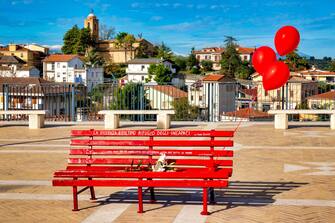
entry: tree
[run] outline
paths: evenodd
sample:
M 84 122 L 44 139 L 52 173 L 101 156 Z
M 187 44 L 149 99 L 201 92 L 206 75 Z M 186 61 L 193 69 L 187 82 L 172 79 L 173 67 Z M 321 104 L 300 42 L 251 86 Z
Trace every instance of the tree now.
M 172 105 L 175 111 L 175 115 L 173 117 L 174 120 L 184 120 L 182 121 L 189 120 L 193 120 L 197 119 L 199 112 L 199 108 L 195 106 L 191 106 L 189 103 L 187 98 L 178 98 L 180 99 L 175 99 L 172 103 Z
M 330 71 L 335 72 L 335 60 L 332 60 L 328 68 L 329 70 Z
M 171 72 L 168 68 L 163 65 L 165 64 L 151 64 L 149 67 L 148 72 L 149 76 L 146 80 L 146 82 L 150 82 L 153 76 L 156 82 L 161 85 L 162 84 L 170 83 L 171 81 Z
M 199 64 L 199 62 L 196 57 L 194 53 L 192 52 L 194 52 L 194 48 L 192 48 L 191 52 L 188 57 L 187 62 L 187 69 L 190 70 L 194 67 L 197 67 Z
M 290 69 L 290 71 L 294 71 L 305 70 L 310 68 L 310 66 L 307 60 L 304 58 L 298 55 L 297 50 L 296 50 L 291 53 L 286 55 L 285 61 L 289 67 Z
M 116 36 L 116 43 L 118 47 L 122 47 L 124 49 L 125 53 L 125 62 L 127 62 L 127 53 L 129 49 L 131 53 L 131 59 L 133 59 L 132 55 L 133 45 L 133 44 L 136 40 L 134 36 L 134 35 L 124 32 L 119 32 Z
M 177 71 L 178 72 L 182 70 L 182 71 L 186 70 L 187 66 L 187 58 L 182 56 L 174 56 L 172 60 L 174 63 L 175 67 Z
M 104 72 L 106 76 L 114 76 L 116 78 L 120 78 L 126 75 L 126 70 L 125 66 L 118 64 L 106 64 L 104 67 Z
M 170 48 L 163 42 L 159 45 L 158 44 L 157 53 L 157 58 L 162 58 L 166 60 L 171 60 L 173 55 L 173 54 Z
M 105 62 L 103 58 L 98 54 L 97 53 L 94 49 L 89 49 L 91 50 L 88 50 L 84 59 L 84 61 L 86 65 L 86 66 L 91 67 L 96 67 L 104 65 Z
M 236 73 L 241 65 L 242 64 L 241 59 L 236 49 L 237 47 L 237 45 L 234 38 L 230 36 L 227 36 L 225 42 L 225 50 L 222 54 L 222 58 L 220 62 L 221 66 L 221 70 L 223 74 L 227 77 L 229 77 L 234 78 Z
M 236 78 L 241 79 L 249 79 L 250 75 L 254 73 L 255 71 L 253 67 L 249 62 L 245 61 L 243 61 L 241 65 L 237 68 L 235 75 Z
M 69 30 L 65 33 L 63 38 L 64 44 L 63 42 L 62 52 L 65 54 L 85 54 L 87 49 L 93 45 L 93 42 L 91 37 L 90 30 L 87 28 L 79 29 L 77 25 L 75 25 Z
M 99 31 L 99 36 L 100 40 L 110 40 L 114 38 L 115 32 L 115 28 L 111 26 L 109 28 L 107 25 L 103 24 L 101 26 L 100 24 Z
M 205 60 L 201 61 L 201 66 L 203 70 L 203 71 L 207 72 L 212 70 L 213 64 L 213 62 L 209 60 Z

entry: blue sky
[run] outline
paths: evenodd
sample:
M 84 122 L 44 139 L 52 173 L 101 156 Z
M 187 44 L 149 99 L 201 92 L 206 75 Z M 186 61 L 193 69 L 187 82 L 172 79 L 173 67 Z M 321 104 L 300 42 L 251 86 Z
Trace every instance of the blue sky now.
M 277 29 L 284 25 L 290 24 L 297 27 L 301 34 L 301 42 L 299 48 L 301 52 L 318 57 L 328 56 L 335 57 L 335 0 L 255 0 L 251 1 L 245 0 L 209 0 L 205 1 L 195 0 L 191 1 L 183 0 L 162 0 L 158 1 L 148 0 L 131 1 L 127 0 L 59 0 L 55 1 L 39 0 L 0 0 L 0 44 L 7 44 L 11 42 L 22 43 L 36 43 L 58 47 L 62 44 L 63 33 L 77 23 L 82 28 L 84 19 L 89 13 L 91 8 L 93 8 L 101 23 L 115 27 L 117 31 L 125 31 L 135 34 L 142 33 L 143 37 L 154 43 L 159 43 L 163 41 L 175 52 L 181 54 L 187 54 L 193 46 L 198 48 L 223 45 L 224 35 L 234 36 L 239 41 L 240 45 L 251 47 L 265 45 L 273 46 L 273 38 Z

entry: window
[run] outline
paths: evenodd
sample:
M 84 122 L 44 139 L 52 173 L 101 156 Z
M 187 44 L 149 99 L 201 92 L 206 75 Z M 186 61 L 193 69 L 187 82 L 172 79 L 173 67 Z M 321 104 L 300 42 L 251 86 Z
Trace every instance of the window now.
M 21 53 L 20 56 L 21 57 L 23 58 L 23 53 Z
M 291 91 L 290 89 L 290 98 L 293 98 L 293 94 L 294 94 L 292 89 Z
M 191 95 L 191 101 L 195 100 L 194 99 L 193 95 Z
M 208 56 L 208 59 L 211 60 L 211 56 Z
M 63 82 L 66 82 L 66 77 L 63 77 Z
M 268 92 L 269 91 L 265 90 L 265 96 L 268 96 Z
M 217 58 L 217 57 L 216 55 L 214 60 L 217 61 L 218 61 Z
M 270 105 L 268 104 L 263 104 L 262 107 L 263 112 L 266 112 L 270 110 Z
M 66 68 L 66 65 L 63 65 L 63 68 Z
M 76 63 L 75 66 L 74 65 L 75 69 L 77 69 L 77 68 L 78 67 Z
M 57 77 L 59 78 L 60 77 L 60 73 L 58 71 L 57 73 Z
M 60 68 L 60 63 L 57 63 L 57 68 Z
M 141 71 L 142 71 L 146 68 L 145 67 L 143 64 L 141 67 Z
M 54 70 L 55 68 L 55 64 L 53 62 L 51 65 L 51 70 Z
M 244 58 L 244 60 L 247 60 L 248 58 L 249 57 L 245 55 Z
M 141 76 L 141 80 L 144 81 L 144 76 Z
M 200 55 L 197 55 L 197 59 L 200 60 Z
M 199 101 L 202 101 L 202 96 L 199 96 Z
M 205 60 L 207 60 L 207 55 L 205 55 Z

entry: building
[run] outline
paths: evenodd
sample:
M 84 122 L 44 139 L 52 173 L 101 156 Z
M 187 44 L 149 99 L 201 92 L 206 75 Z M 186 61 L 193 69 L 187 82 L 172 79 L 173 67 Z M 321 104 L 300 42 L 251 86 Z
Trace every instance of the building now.
M 173 102 L 182 98 L 187 98 L 187 92 L 183 91 L 179 89 L 174 86 L 168 85 L 157 85 L 153 86 L 147 86 L 146 89 L 146 97 L 149 101 L 151 109 L 174 109 L 173 104 Z
M 71 89 L 66 87 L 62 84 L 52 82 L 45 80 L 41 78 L 22 78 L 12 77 L 8 78 L 0 77 L 0 110 L 11 110 L 20 109 L 35 110 L 33 109 L 42 110 L 48 110 L 47 116 L 50 118 L 54 118 L 63 116 L 70 115 L 71 111 L 71 97 L 72 93 Z M 17 116 L 16 118 L 22 118 Z
M 257 88 L 257 99 L 256 108 L 261 111 L 267 111 L 271 109 L 293 109 L 302 108 L 307 106 L 307 98 L 318 93 L 318 83 L 315 81 L 305 79 L 301 77 L 299 73 L 291 72 L 291 76 L 286 85 L 282 88 L 269 91 L 265 91 L 263 87 L 262 81 L 262 77 L 260 74 L 256 73 L 252 75 L 252 79 L 254 84 Z
M 40 71 L 36 68 L 33 66 L 27 66 L 26 62 L 15 56 L 0 56 L 0 77 L 40 77 Z
M 308 80 L 323 82 L 330 84 L 335 84 L 335 72 L 328 71 L 316 69 L 313 65 L 312 69 L 306 70 L 304 71 L 300 71 L 301 77 L 302 77 Z
M 210 47 L 208 48 L 204 48 L 200 50 L 197 50 L 193 51 L 196 57 L 199 62 L 206 60 L 212 61 L 213 63 L 213 70 L 220 70 L 221 68 L 220 62 L 222 58 L 222 53 L 224 53 L 224 48 L 220 47 Z M 256 48 L 250 48 L 242 47 L 238 46 L 236 49 L 238 52 L 242 61 L 246 61 L 250 62 L 252 58 L 252 54 L 254 53 L 255 49 Z
M 54 54 L 50 55 L 43 60 L 43 78 L 50 81 L 60 82 L 64 82 L 78 84 L 82 84 L 86 86 L 89 91 L 97 85 L 103 83 L 103 68 L 86 67 L 81 57 L 77 55 Z
M 27 45 L 23 45 L 23 47 L 32 51 L 40 52 L 44 54 L 44 55 L 48 55 L 49 53 L 49 49 L 50 48 L 46 47 L 36 44 L 25 44 Z
M 335 90 L 332 90 L 327 92 L 311 96 L 307 98 L 308 106 L 309 108 L 314 109 L 329 109 L 334 110 L 335 108 Z
M 14 56 L 25 62 L 27 66 L 33 66 L 40 70 L 42 70 L 42 61 L 46 56 L 46 54 L 39 49 L 36 48 L 29 44 L 27 49 L 25 45 L 13 44 L 9 44 L 8 46 L 0 47 L 0 55 L 9 56 Z M 44 48 L 46 52 L 48 52 L 47 48 Z
M 203 89 L 205 97 L 204 99 L 204 105 L 207 109 L 208 115 L 208 121 L 221 121 L 221 117 L 224 113 L 234 111 L 236 110 L 235 100 L 236 98 L 236 87 L 237 85 L 235 79 L 226 78 L 222 75 L 216 74 L 211 74 L 206 76 L 202 79 L 203 85 Z
M 144 83 L 149 81 L 146 80 L 149 80 L 149 75 L 148 70 L 150 66 L 150 65 L 155 64 L 155 65 L 162 64 L 171 71 L 171 75 L 175 73 L 176 71 L 173 67 L 171 62 L 170 61 L 156 58 L 144 58 L 140 59 L 135 59 L 128 61 L 128 66 L 126 70 L 127 76 L 127 81 L 129 82 L 140 83 Z M 156 83 L 153 79 L 156 77 L 152 77 L 150 81 L 148 82 Z
M 95 49 L 98 54 L 104 58 L 107 63 L 118 63 L 116 64 L 126 63 L 130 60 L 134 59 L 137 55 L 142 54 L 149 56 L 154 56 L 155 48 L 153 44 L 143 38 L 137 38 L 134 42 L 130 44 L 126 47 L 124 45 L 120 45 L 116 39 L 108 40 L 101 40 L 99 37 L 99 21 L 97 17 L 91 12 L 87 17 L 84 22 L 84 27 L 90 29 L 92 37 L 95 43 Z

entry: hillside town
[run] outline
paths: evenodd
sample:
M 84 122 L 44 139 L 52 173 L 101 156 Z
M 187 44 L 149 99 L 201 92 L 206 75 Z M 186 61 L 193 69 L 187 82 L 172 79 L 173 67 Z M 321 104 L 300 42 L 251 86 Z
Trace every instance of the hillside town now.
M 99 18 L 92 11 L 83 21 L 83 29 L 75 25 L 64 34 L 62 52 L 52 52 L 46 47 L 35 43 L 29 44 L 12 43 L 0 47 L 0 66 L 1 102 L 2 109 L 15 109 L 42 108 L 51 110 L 51 117 L 81 120 L 94 116 L 99 109 L 116 107 L 149 109 L 175 109 L 177 113 L 175 118 L 181 120 L 202 120 L 215 121 L 238 120 L 271 119 L 267 111 L 272 109 L 327 108 L 335 108 L 335 61 L 329 59 L 326 67 L 319 68 L 314 58 L 301 57 L 297 51 L 282 59 L 290 66 L 291 76 L 284 88 L 272 91 L 265 91 L 262 85 L 262 77 L 252 67 L 251 60 L 256 47 L 240 46 L 234 37 L 226 37 L 221 46 L 201 48 L 195 46 L 187 56 L 175 55 L 165 43 L 155 44 L 144 38 L 141 33 L 137 36 L 124 32 L 113 33 L 113 28 L 99 25 Z M 36 96 L 20 86 L 29 86 L 36 91 L 41 91 L 41 96 Z M 132 96 L 126 104 L 120 101 L 117 93 L 126 97 Z M 42 87 L 48 85 L 48 92 Z M 50 89 L 55 89 L 51 97 Z M 310 120 L 318 117 L 306 117 Z

